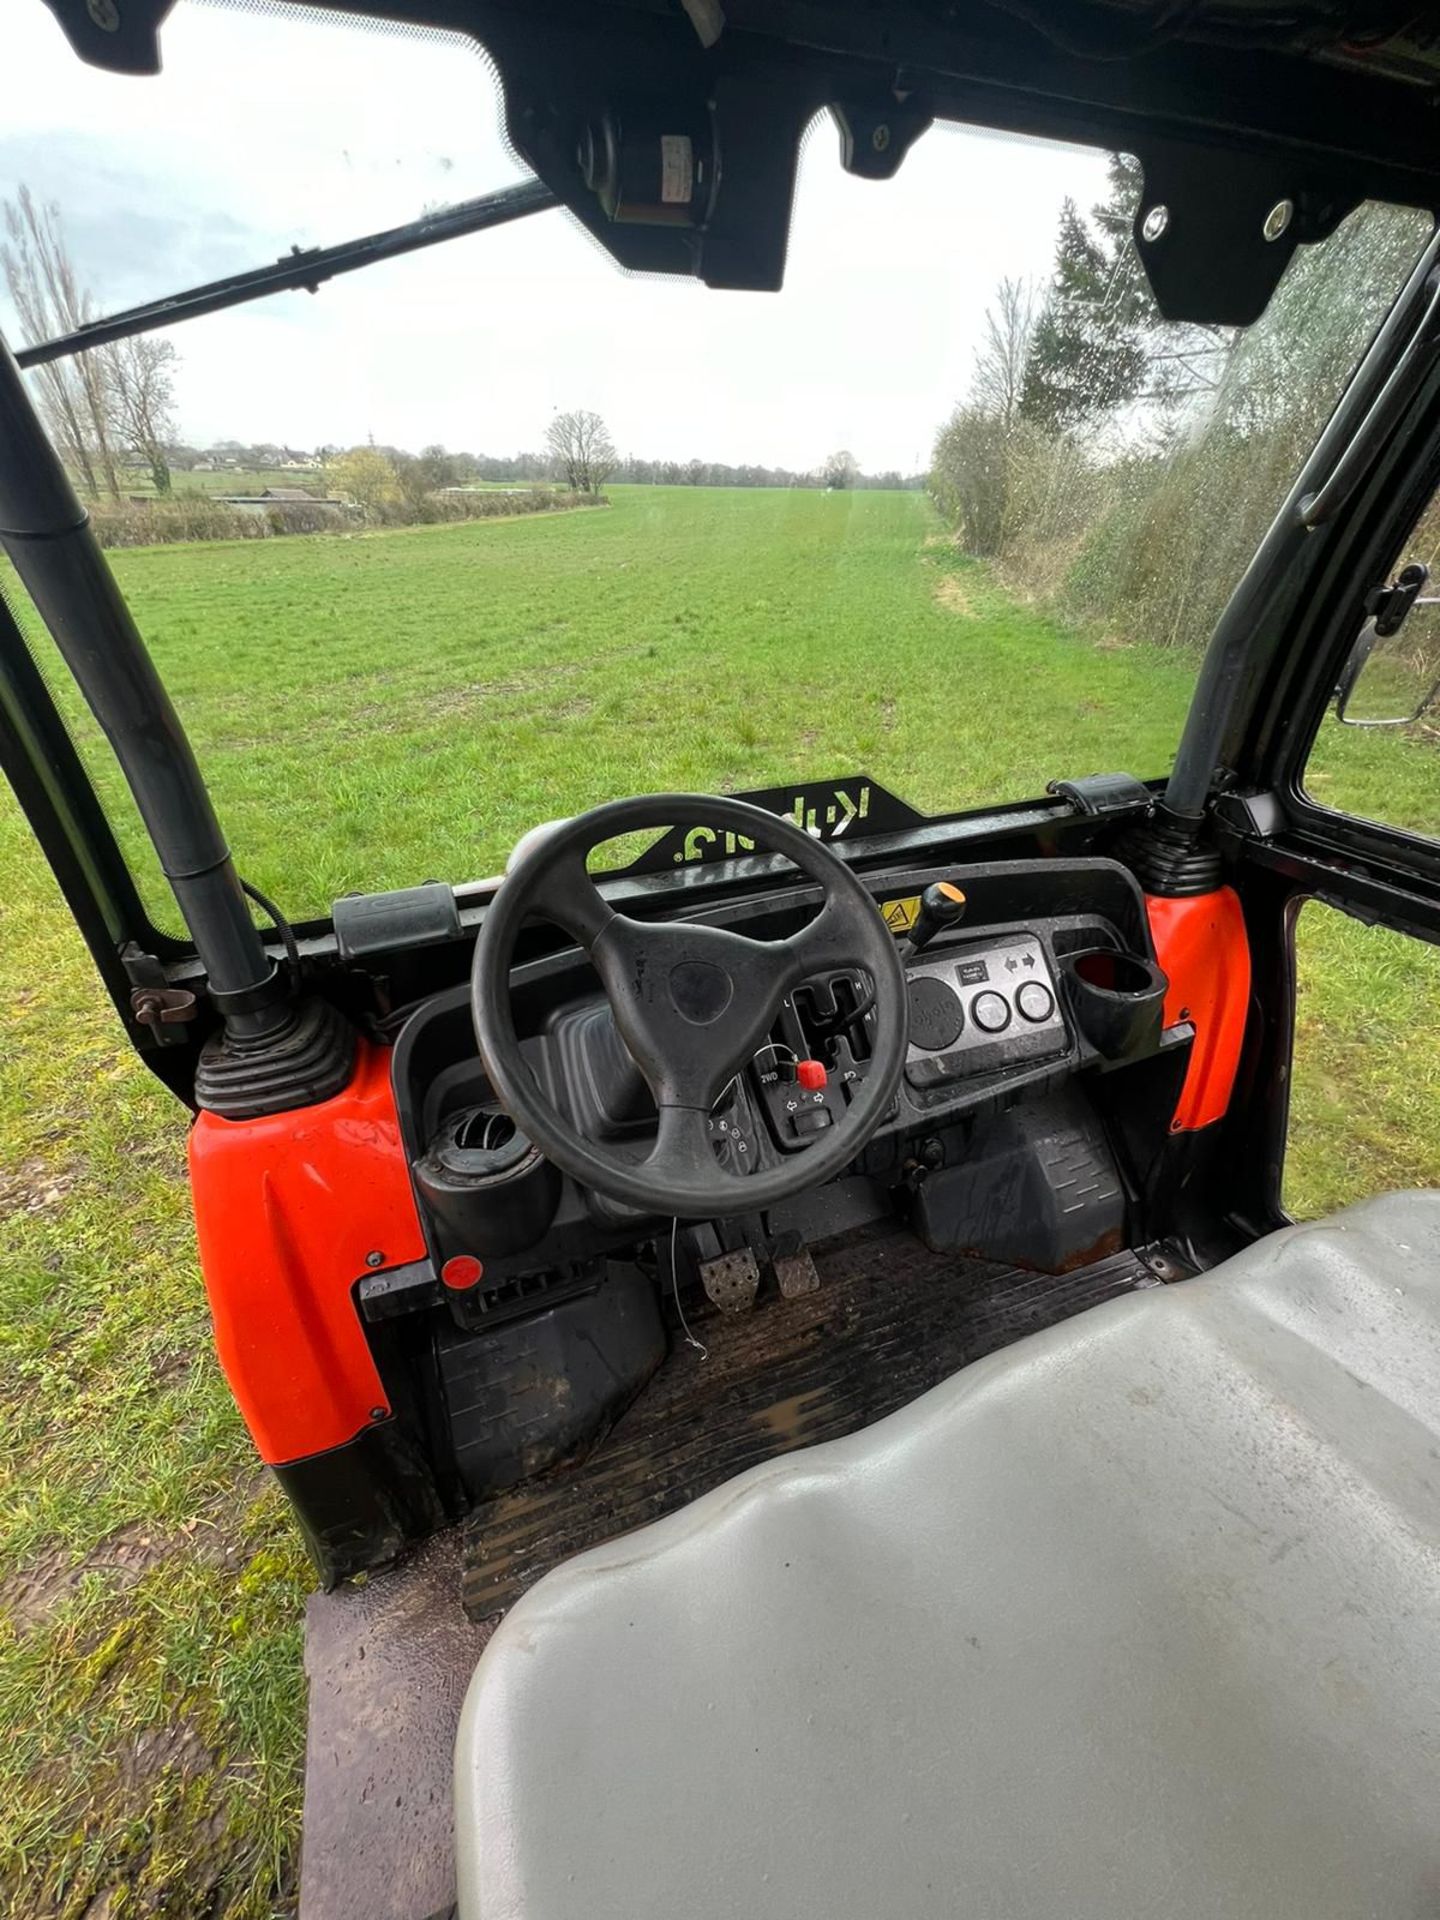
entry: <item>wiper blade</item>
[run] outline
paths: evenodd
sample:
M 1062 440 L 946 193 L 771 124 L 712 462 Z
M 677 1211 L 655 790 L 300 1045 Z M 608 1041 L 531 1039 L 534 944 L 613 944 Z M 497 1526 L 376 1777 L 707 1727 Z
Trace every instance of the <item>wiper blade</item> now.
M 288 290 L 317 291 L 323 281 L 399 256 L 506 223 L 560 205 L 559 197 L 540 180 L 532 179 L 423 215 L 413 222 L 325 248 L 295 249 L 274 263 L 214 281 L 88 323 L 70 333 L 20 349 L 14 356 L 21 369 L 49 363 L 80 352 Z

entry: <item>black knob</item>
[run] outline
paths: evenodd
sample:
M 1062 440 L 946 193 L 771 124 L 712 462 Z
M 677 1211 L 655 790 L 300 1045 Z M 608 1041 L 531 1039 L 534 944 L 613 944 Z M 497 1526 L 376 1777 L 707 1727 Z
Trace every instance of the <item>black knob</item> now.
M 942 931 L 958 925 L 966 912 L 966 896 L 959 887 L 949 882 L 937 882 L 927 887 L 922 894 L 919 913 L 910 935 L 911 951 L 920 951 Z

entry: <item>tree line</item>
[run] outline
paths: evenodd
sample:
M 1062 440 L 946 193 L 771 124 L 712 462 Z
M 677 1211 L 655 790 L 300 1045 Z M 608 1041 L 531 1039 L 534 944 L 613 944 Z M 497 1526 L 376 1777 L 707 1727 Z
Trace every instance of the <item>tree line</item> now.
M 579 411 L 556 416 L 541 448 L 498 456 L 428 444 L 418 454 L 384 443 L 375 448 L 400 470 L 417 460 L 433 488 L 482 484 L 534 485 L 557 479 L 583 492 L 607 483 L 741 487 L 813 487 L 922 490 L 929 476 L 892 470 L 864 473 L 850 454 L 842 449 L 811 469 L 793 469 L 756 463 L 728 463 L 694 458 L 684 461 L 618 453 L 602 420 L 600 435 L 571 423 L 600 417 Z M 269 472 L 288 466 L 325 469 L 352 450 L 331 444 L 305 450 L 275 443 L 246 443 L 228 439 L 206 449 L 173 442 L 166 448 L 171 467 L 178 473 L 211 468 Z
M 929 485 L 965 551 L 994 561 L 1011 584 L 1122 639 L 1199 646 L 1206 637 L 1429 230 L 1426 216 L 1374 203 L 1359 208 L 1325 244 L 1299 248 L 1265 315 L 1248 330 L 1169 324 L 1158 312 L 1131 236 L 1142 185 L 1137 162 L 1114 155 L 1105 198 L 1086 215 L 1067 200 L 1059 220 L 1052 275 L 1041 289 L 1006 280 L 995 291 L 967 391 L 936 435 Z

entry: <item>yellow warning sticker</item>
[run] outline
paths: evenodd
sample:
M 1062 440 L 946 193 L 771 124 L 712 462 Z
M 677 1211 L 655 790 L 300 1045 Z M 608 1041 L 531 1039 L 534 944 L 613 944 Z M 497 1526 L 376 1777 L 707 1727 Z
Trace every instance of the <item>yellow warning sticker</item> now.
M 921 902 L 920 895 L 892 899 L 881 904 L 881 913 L 886 925 L 892 933 L 898 936 L 909 932 L 919 917 Z

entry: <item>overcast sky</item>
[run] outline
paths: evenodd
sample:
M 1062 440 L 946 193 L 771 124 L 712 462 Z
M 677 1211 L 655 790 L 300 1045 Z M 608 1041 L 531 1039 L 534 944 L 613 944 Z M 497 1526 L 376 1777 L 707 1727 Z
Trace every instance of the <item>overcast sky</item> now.
M 1105 191 L 1102 155 L 953 129 L 932 129 L 890 184 L 860 182 L 843 173 L 829 120 L 813 127 L 802 161 L 785 287 L 780 295 L 714 292 L 687 281 L 627 277 L 569 217 L 553 212 L 328 284 L 318 295 L 288 294 L 174 329 L 182 438 L 346 445 L 368 438 L 415 449 L 431 441 L 495 454 L 538 446 L 554 410 L 584 405 L 602 412 L 620 449 L 636 454 L 808 467 L 843 445 L 869 470 L 923 467 L 936 426 L 964 388 L 994 284 L 1004 275 L 1041 278 L 1049 271 L 1059 205 L 1067 192 L 1086 208 Z M 163 76 L 145 80 L 98 73 L 75 60 L 43 0 L 7 0 L 5 101 L 0 110 L 0 196 L 21 185 L 59 204 L 74 259 L 102 311 L 273 259 L 292 245 L 330 244 L 521 177 L 501 138 L 496 88 L 484 59 L 464 43 L 183 0 L 162 30 Z M 0 320 L 13 344 L 21 343 L 0 290 Z

